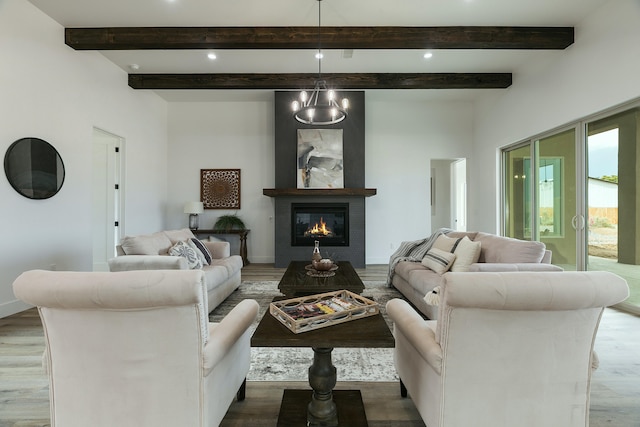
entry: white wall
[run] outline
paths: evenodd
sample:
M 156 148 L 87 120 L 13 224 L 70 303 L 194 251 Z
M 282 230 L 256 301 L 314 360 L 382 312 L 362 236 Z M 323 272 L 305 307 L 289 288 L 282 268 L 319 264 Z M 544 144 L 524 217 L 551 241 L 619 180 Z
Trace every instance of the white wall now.
M 430 195 L 429 182 L 431 158 L 467 157 L 471 154 L 472 106 L 470 102 L 439 102 L 427 103 L 416 100 L 407 100 L 392 93 L 368 91 L 366 97 L 366 175 L 365 180 L 367 188 L 377 188 L 378 194 L 367 199 L 367 264 L 387 263 L 390 255 L 403 240 L 413 240 L 427 236 L 431 231 Z M 170 227 L 186 227 L 187 215 L 183 213 L 184 202 L 199 199 L 200 183 L 199 179 L 200 169 L 241 168 L 241 209 L 237 212 L 251 230 L 248 239 L 249 260 L 255 263 L 272 263 L 274 258 L 274 227 L 271 218 L 274 213 L 274 200 L 262 194 L 263 188 L 273 188 L 275 180 L 274 163 L 274 117 L 273 94 L 259 94 L 254 101 L 238 101 L 169 103 L 169 202 L 167 212 Z M 210 228 L 220 214 L 234 211 L 207 210 L 200 218 L 200 228 Z M 291 159 L 293 168 L 296 159 Z
M 476 124 L 474 139 L 474 159 L 470 165 L 469 193 L 470 197 L 469 230 L 498 231 L 499 211 L 499 154 L 500 148 L 612 107 L 640 96 L 640 2 L 636 0 L 611 0 L 576 26 L 576 42 L 560 55 L 551 55 L 551 59 L 515 73 L 512 87 L 496 96 L 486 99 L 476 105 Z
M 199 218 L 200 229 L 211 229 L 218 216 L 236 212 L 251 231 L 248 237 L 248 257 L 252 263 L 273 262 L 273 199 L 262 195 L 263 188 L 274 188 L 274 154 L 273 93 L 266 95 L 257 95 L 256 100 L 208 102 L 174 102 L 169 105 L 169 202 L 167 206 L 167 217 L 170 228 L 183 228 L 188 226 L 188 215 L 183 213 L 184 202 L 200 200 L 200 169 L 241 169 L 241 210 L 206 210 Z
M 366 187 L 378 188 L 378 194 L 367 199 L 367 264 L 388 264 L 389 257 L 402 241 L 419 239 L 428 236 L 433 230 L 431 223 L 430 188 L 431 160 L 445 158 L 470 158 L 473 124 L 473 106 L 471 102 L 457 101 L 424 101 L 403 99 L 392 91 L 372 91 L 366 93 Z
M 19 311 L 25 306 L 14 298 L 11 285 L 20 272 L 31 269 L 48 269 L 89 271 L 92 267 L 91 186 L 92 130 L 96 126 L 125 138 L 126 176 L 125 187 L 127 215 L 124 219 L 125 231 L 129 233 L 156 231 L 164 226 L 164 208 L 166 197 L 166 103 L 154 94 L 134 91 L 127 86 L 127 74 L 96 52 L 77 52 L 64 45 L 64 29 L 25 0 L 2 0 L 0 6 L 0 150 L 3 154 L 14 141 L 23 137 L 38 137 L 51 143 L 61 154 L 66 170 L 65 182 L 60 192 L 52 198 L 44 200 L 30 200 L 18 194 L 9 184 L 4 173 L 0 174 L 0 204 L 2 212 L 0 231 L 3 241 L 0 263 L 0 317 Z

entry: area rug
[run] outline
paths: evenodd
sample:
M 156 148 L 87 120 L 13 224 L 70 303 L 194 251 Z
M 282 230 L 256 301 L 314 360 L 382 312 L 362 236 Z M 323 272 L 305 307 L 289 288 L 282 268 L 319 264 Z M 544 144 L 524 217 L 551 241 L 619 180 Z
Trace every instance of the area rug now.
M 247 377 L 247 381 L 306 381 L 308 377 L 308 370 L 313 358 L 313 351 L 309 348 L 261 348 L 252 348 L 250 372 Z M 337 370 L 338 381 L 397 381 L 398 377 L 394 369 L 392 349 L 380 348 L 346 349 L 337 348 L 332 352 L 333 363 Z M 251 327 L 251 331 L 255 330 L 259 321 L 268 310 L 269 304 L 274 297 L 281 295 L 277 288 L 277 281 L 244 281 L 238 289 L 210 314 L 210 321 L 218 322 L 236 305 L 244 299 L 254 299 L 261 305 L 258 318 Z M 395 288 L 390 288 L 382 281 L 365 281 L 365 290 L 362 295 L 373 299 L 379 303 L 383 316 L 391 328 L 392 323 L 386 314 L 385 303 L 392 298 L 403 298 Z

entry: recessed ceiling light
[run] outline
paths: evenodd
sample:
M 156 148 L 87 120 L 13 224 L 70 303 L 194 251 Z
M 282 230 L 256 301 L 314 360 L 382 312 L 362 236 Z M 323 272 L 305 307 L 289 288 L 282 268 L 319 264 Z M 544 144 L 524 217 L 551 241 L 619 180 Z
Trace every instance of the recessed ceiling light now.
M 315 54 L 315 58 L 318 59 L 322 59 L 324 55 L 320 52 L 319 52 Z
M 427 53 L 424 53 L 423 57 L 426 59 L 428 59 L 432 57 L 434 55 L 430 52 L 425 52 Z
M 215 53 L 211 52 L 207 54 L 207 56 L 210 60 L 214 60 L 218 57 L 217 56 Z
M 129 66 L 128 66 L 130 70 L 135 71 L 139 70 L 140 66 L 139 65 L 134 63 L 135 64 L 129 64 Z

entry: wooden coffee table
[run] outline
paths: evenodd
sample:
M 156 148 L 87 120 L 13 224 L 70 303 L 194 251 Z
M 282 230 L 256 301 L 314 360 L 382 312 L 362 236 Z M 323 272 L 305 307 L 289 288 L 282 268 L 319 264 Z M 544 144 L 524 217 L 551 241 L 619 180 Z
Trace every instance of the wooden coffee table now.
M 313 277 L 307 274 L 306 266 L 310 265 L 311 261 L 292 261 L 289 265 L 278 285 L 280 292 L 289 298 L 341 290 L 345 289 L 358 294 L 361 294 L 365 288 L 363 283 L 349 261 L 336 262 L 338 269 L 334 271 L 334 275 L 330 277 Z
M 361 427 L 368 426 L 360 390 L 333 390 L 337 381 L 336 368 L 332 365 L 331 354 L 334 348 L 393 348 L 395 343 L 392 333 L 381 314 L 363 318 L 303 333 L 295 334 L 276 319 L 267 311 L 261 320 L 251 339 L 251 346 L 256 347 L 311 347 L 314 352 L 313 362 L 309 369 L 309 383 L 312 390 L 285 390 L 278 420 L 278 426 L 306 425 L 320 427 L 338 426 Z M 349 263 L 339 266 L 348 265 L 345 277 L 352 277 L 348 271 L 350 267 L 357 279 L 357 283 L 350 283 L 355 287 L 342 287 L 335 289 L 323 289 L 314 293 L 329 292 L 335 290 L 361 288 L 360 294 L 365 287 Z M 284 285 L 288 292 L 306 296 L 309 283 L 302 277 L 299 282 L 303 289 L 295 290 L 291 283 Z M 300 263 L 295 262 L 290 265 L 282 280 L 284 281 L 290 269 L 295 270 L 300 268 Z M 337 283 L 347 284 L 346 279 L 338 279 Z

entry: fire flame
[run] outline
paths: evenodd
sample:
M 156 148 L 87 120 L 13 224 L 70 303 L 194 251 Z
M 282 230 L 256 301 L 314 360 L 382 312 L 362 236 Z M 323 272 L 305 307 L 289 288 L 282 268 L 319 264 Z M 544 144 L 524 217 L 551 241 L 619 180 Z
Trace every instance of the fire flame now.
M 316 236 L 321 235 L 325 236 L 329 236 L 333 235 L 333 233 L 330 229 L 326 227 L 326 223 L 324 222 L 322 217 L 320 218 L 320 222 L 319 224 L 317 223 L 305 233 L 305 236 L 313 235 Z

